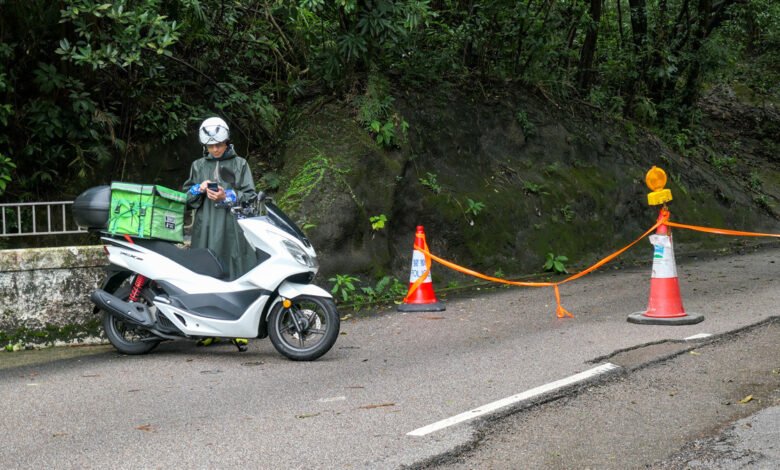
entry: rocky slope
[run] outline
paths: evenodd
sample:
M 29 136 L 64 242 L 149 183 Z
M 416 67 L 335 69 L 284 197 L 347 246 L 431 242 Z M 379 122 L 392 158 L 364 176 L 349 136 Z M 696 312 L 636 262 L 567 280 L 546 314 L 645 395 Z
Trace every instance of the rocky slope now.
M 491 275 L 497 272 L 510 276 L 539 272 L 548 252 L 569 257 L 569 269 L 586 266 L 634 240 L 654 223 L 658 209 L 647 204 L 644 174 L 653 164 L 667 170 L 674 199 L 669 206 L 675 222 L 740 230 L 780 233 L 780 160 L 777 156 L 780 116 L 771 104 L 745 103 L 729 89 L 714 90 L 702 102 L 708 147 L 676 152 L 633 122 L 608 120 L 579 103 L 555 103 L 539 93 L 505 89 L 468 91 L 448 89 L 409 92 L 395 101 L 396 108 L 410 125 L 407 139 L 394 150 L 382 150 L 356 122 L 351 105 L 331 102 L 300 121 L 284 150 L 283 186 L 279 196 L 302 222 L 321 255 L 324 278 L 338 272 L 378 277 L 390 273 L 404 280 L 408 274 L 415 225 L 424 225 L 431 252 Z M 746 243 L 748 239 L 676 231 L 677 254 L 716 250 Z M 641 244 L 620 259 L 650 260 L 648 246 Z M 384 215 L 388 220 L 384 229 L 373 230 L 369 218 Z M 453 273 L 437 268 L 437 279 L 448 280 Z

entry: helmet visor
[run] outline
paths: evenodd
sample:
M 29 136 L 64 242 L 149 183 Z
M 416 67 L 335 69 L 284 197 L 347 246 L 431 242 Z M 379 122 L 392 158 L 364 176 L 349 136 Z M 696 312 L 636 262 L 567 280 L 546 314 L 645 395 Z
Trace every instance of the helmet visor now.
M 226 127 L 219 125 L 213 125 L 209 126 L 202 126 L 199 133 L 200 141 L 203 145 L 215 144 L 227 141 L 229 137 L 229 132 Z

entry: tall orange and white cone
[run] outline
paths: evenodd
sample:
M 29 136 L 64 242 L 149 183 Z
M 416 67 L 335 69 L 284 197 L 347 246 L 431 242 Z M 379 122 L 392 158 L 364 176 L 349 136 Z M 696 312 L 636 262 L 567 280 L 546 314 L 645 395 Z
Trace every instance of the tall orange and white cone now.
M 437 300 L 432 286 L 431 271 L 431 261 L 421 250 L 429 251 L 428 250 L 423 226 L 419 225 L 416 230 L 412 260 L 409 289 L 403 303 L 398 306 L 397 310 L 403 312 L 426 312 L 445 311 L 445 305 Z
M 674 255 L 671 231 L 666 225 L 660 225 L 657 229 L 655 234 L 649 237 L 654 249 L 653 262 L 649 300 L 647 311 L 630 314 L 627 320 L 632 323 L 643 324 L 670 325 L 683 325 L 699 323 L 705 319 L 702 315 L 693 313 L 686 313 L 682 303 Z M 658 217 L 659 221 L 670 216 L 667 208 L 662 208 Z

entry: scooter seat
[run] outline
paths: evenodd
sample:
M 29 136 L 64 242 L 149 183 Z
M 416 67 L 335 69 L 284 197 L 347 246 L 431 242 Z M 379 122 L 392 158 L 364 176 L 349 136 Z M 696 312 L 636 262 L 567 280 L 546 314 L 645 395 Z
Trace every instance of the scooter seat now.
M 135 238 L 134 242 L 143 247 L 164 256 L 194 272 L 203 275 L 219 279 L 224 279 L 227 275 L 221 263 L 215 254 L 211 249 L 199 248 L 179 248 L 173 243 L 157 240 L 143 239 Z

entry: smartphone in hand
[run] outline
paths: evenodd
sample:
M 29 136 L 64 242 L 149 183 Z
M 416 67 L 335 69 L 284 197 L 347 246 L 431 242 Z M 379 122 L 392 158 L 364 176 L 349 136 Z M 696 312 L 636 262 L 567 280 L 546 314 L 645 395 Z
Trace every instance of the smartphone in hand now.
M 208 190 L 216 192 L 217 190 L 218 192 L 218 183 L 214 182 L 211 182 L 207 183 Z

